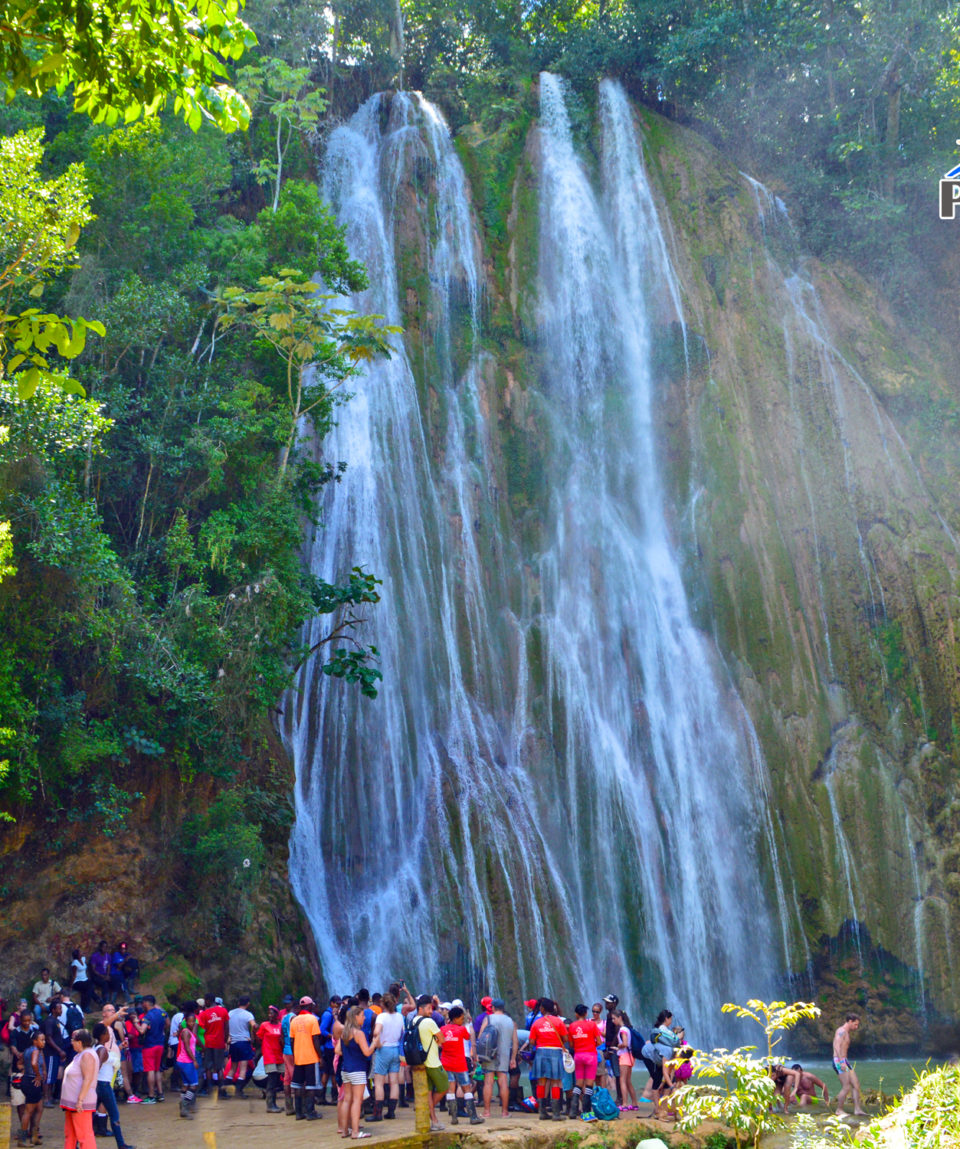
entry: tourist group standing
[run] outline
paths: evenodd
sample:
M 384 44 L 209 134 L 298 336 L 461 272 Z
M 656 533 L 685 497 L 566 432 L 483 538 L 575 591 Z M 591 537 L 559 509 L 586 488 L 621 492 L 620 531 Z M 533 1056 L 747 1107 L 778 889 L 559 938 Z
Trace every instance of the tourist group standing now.
M 68 1148 L 95 1149 L 95 1136 L 113 1136 L 118 1149 L 135 1149 L 124 1138 L 119 1106 L 164 1104 L 167 1089 L 179 1093 L 179 1117 L 191 1121 L 198 1096 L 213 1095 L 224 1101 L 245 1097 L 248 1087 L 263 1093 L 267 1112 L 315 1122 L 325 1107 L 335 1107 L 339 1133 L 354 1139 L 370 1138 L 372 1125 L 390 1119 L 413 1102 L 413 1069 L 422 1068 L 427 1085 L 431 1132 L 444 1129 L 443 1121 L 482 1124 L 497 1103 L 501 1114 L 536 1112 L 541 1121 L 609 1119 L 651 1105 L 645 1115 L 672 1120 L 671 1093 L 691 1077 L 693 1052 L 672 1012 L 662 1009 L 650 1029 L 638 1029 L 614 993 L 593 1004 L 576 1003 L 568 1015 L 548 996 L 526 1000 L 522 1019 L 509 1016 L 503 999 L 485 995 L 473 1014 L 462 1000 L 441 1001 L 437 994 L 413 995 L 401 980 L 372 995 L 366 988 L 317 1003 L 309 994 L 272 1003 L 258 1022 L 248 995 L 240 995 L 231 1009 L 214 992 L 165 1012 L 151 994 L 128 996 L 136 971 L 122 944 L 110 954 L 103 942 L 87 960 L 74 951 L 72 986 L 61 987 L 45 967 L 32 989 L 33 1003 L 22 1000 L 3 1025 L 2 1038 L 12 1054 L 11 1099 L 19 1119 L 18 1146 L 40 1144 L 39 1124 L 44 1108 L 63 1109 Z M 802 1105 L 829 1094 L 823 1082 L 797 1065 L 770 1070 L 785 1109 L 794 1098 Z M 846 1055 L 858 1021 L 852 1014 L 836 1033 L 833 1062 L 841 1081 L 840 1106 L 850 1092 L 860 1112 L 859 1083 Z M 647 1079 L 639 1097 L 633 1081 L 640 1065 Z M 101 1007 L 91 1023 L 85 1015 L 83 1000 Z

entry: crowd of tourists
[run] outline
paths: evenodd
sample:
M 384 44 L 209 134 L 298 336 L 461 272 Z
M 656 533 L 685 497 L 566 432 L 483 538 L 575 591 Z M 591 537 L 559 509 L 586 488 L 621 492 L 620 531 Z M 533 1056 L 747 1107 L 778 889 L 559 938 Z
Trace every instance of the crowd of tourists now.
M 650 1106 L 642 1115 L 671 1120 L 673 1091 L 691 1077 L 693 1051 L 670 1011 L 662 1010 L 649 1030 L 637 1028 L 614 993 L 591 1005 L 577 1003 L 568 1017 L 549 996 L 525 1001 L 522 1021 L 509 1016 L 502 999 L 484 996 L 473 1014 L 460 999 L 442 1002 L 436 994 L 413 995 L 403 982 L 393 982 L 384 993 L 333 994 L 324 1003 L 288 994 L 258 1021 L 247 995 L 237 997 L 231 1009 L 214 992 L 165 1012 L 151 994 L 131 994 L 133 974 L 107 954 L 110 967 L 102 966 L 86 993 L 100 1006 L 92 1021 L 86 1015 L 83 984 L 60 987 L 45 968 L 33 988 L 33 1004 L 23 1000 L 4 1020 L 0 1036 L 11 1055 L 8 1089 L 19 1120 L 18 1145 L 39 1145 L 42 1110 L 58 1107 L 64 1112 L 67 1149 L 95 1149 L 95 1136 L 113 1136 L 118 1149 L 134 1149 L 123 1136 L 119 1105 L 162 1105 L 168 1089 L 179 1093 L 179 1117 L 192 1120 L 197 1096 L 213 1095 L 224 1101 L 262 1094 L 267 1112 L 315 1122 L 324 1107 L 335 1107 L 339 1134 L 358 1140 L 371 1137 L 371 1124 L 396 1119 L 397 1109 L 413 1105 L 413 1070 L 423 1067 L 432 1132 L 443 1130 L 442 1111 L 454 1126 L 461 1120 L 482 1125 L 496 1103 L 502 1115 L 535 1112 L 541 1121 L 609 1119 Z M 775 1083 L 783 1103 L 808 1103 L 823 1083 L 796 1065 Z M 845 1058 L 850 1032 L 860 1023 L 850 1020 L 838 1033 L 834 1051 Z M 639 1098 L 634 1085 L 634 1070 L 642 1065 L 647 1078 Z M 123 978 L 111 1000 L 111 977 Z
M 333 994 L 325 1003 L 287 995 L 258 1021 L 245 994 L 228 1008 L 215 993 L 165 1012 L 151 995 L 132 994 L 138 969 L 123 945 L 110 952 L 103 942 L 88 960 L 74 953 L 73 984 L 63 987 L 43 969 L 31 995 L 5 1016 L 0 1035 L 11 1056 L 8 1090 L 19 1119 L 18 1145 L 39 1144 L 42 1110 L 58 1107 L 64 1111 L 69 1144 L 93 1149 L 96 1135 L 115 1137 L 117 1149 L 134 1149 L 123 1136 L 120 1105 L 161 1105 L 168 1089 L 179 1092 L 179 1116 L 191 1120 L 197 1097 L 214 1094 L 222 1101 L 263 1094 L 267 1112 L 309 1121 L 320 1119 L 323 1107 L 336 1107 L 339 1133 L 359 1140 L 371 1136 L 369 1124 L 395 1119 L 397 1110 L 413 1104 L 413 1068 L 424 1067 L 432 1131 L 441 1130 L 440 1112 L 452 1122 L 483 1123 L 496 1103 L 501 1113 L 538 1113 L 541 1120 L 608 1118 L 640 1109 L 632 1072 L 641 1063 L 649 1075 L 644 1096 L 657 1116 L 670 1089 L 690 1076 L 692 1052 L 669 1011 L 662 1011 L 650 1033 L 639 1033 L 614 994 L 592 1005 L 577 1004 L 568 1018 L 551 998 L 528 999 L 522 1020 L 514 1021 L 501 999 L 485 996 L 474 1014 L 460 1000 L 442 1001 L 436 994 L 415 996 L 399 981 L 382 993 Z

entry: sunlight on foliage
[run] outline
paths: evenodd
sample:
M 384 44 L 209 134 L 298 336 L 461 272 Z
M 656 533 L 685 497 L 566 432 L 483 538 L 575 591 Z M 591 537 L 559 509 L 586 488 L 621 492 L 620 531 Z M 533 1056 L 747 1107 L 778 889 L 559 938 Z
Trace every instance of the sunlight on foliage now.
M 674 1094 L 679 1115 L 677 1127 L 681 1131 L 691 1131 L 706 1120 L 720 1121 L 732 1130 L 738 1147 L 747 1144 L 757 1145 L 762 1135 L 785 1125 L 784 1115 L 772 1111 L 777 1094 L 769 1070 L 777 1061 L 773 1052 L 783 1032 L 794 1027 L 801 1019 L 817 1017 L 821 1011 L 815 1004 L 803 1002 L 789 1004 L 781 1001 L 766 1003 L 758 999 L 750 999 L 745 1007 L 729 1002 L 722 1007 L 722 1011 L 753 1020 L 763 1029 L 767 1044 L 767 1054 L 760 1058 L 753 1057 L 756 1046 L 744 1046 L 731 1051 L 719 1048 L 708 1053 L 698 1051 L 693 1060 L 695 1080 L 682 1087 Z
M 0 6 L 0 69 L 6 78 L 6 96 L 9 103 L 19 90 L 37 98 L 52 89 L 62 95 L 72 86 L 74 111 L 88 114 L 96 122 L 112 125 L 156 114 L 169 103 L 196 130 L 206 117 L 228 132 L 246 126 L 250 115 L 246 103 L 229 83 L 227 61 L 237 60 L 257 39 L 239 16 L 239 0 L 80 0 L 65 6 L 60 0 L 4 0 Z

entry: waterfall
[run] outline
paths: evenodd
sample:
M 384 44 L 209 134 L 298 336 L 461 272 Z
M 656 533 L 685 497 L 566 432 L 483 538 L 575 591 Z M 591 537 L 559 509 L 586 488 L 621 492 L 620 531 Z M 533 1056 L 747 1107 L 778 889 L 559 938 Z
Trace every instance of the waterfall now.
M 479 390 L 482 361 L 471 345 L 464 378 L 455 377 L 453 342 L 458 319 L 472 345 L 479 321 L 481 279 L 463 174 L 441 116 L 421 97 L 400 93 L 390 100 L 375 95 L 328 142 L 323 190 L 344 226 L 351 253 L 365 262 L 372 286 L 352 303 L 398 324 L 401 318 L 395 226 L 416 175 L 432 180 L 434 213 L 422 212 L 430 299 L 422 301 L 434 316 L 438 391 L 447 410 L 446 438 L 440 453 L 432 445 L 406 348 L 368 370 L 323 449 L 327 457 L 350 462 L 342 483 L 327 497 L 310 560 L 314 573 L 332 582 L 358 561 L 384 579 L 384 593 L 365 637 L 380 649 L 386 685 L 373 705 L 327 680 L 313 663 L 304 668 L 284 732 L 297 770 L 290 868 L 293 889 L 308 914 L 328 984 L 342 987 L 404 974 L 413 984 L 494 985 L 498 975 L 493 938 L 504 921 L 516 966 L 537 985 L 548 984 L 550 942 L 542 920 L 537 875 L 553 869 L 509 735 L 515 691 L 503 653 L 519 645 L 514 621 L 487 613 L 504 599 L 497 570 L 484 569 L 475 544 L 475 523 L 490 516 L 483 503 L 487 430 Z M 489 869 L 503 886 L 497 907 L 478 883 Z M 319 623 L 308 637 L 315 642 L 323 628 Z M 440 933 L 455 940 L 441 948 Z
M 927 1010 L 926 989 L 926 973 L 924 955 L 924 939 L 923 924 L 925 895 L 921 882 L 917 858 L 918 847 L 914 840 L 914 835 L 911 831 L 909 814 L 904 813 L 905 841 L 911 865 L 914 908 L 913 923 L 915 954 L 920 1012 L 925 1015 Z
M 604 904 L 625 906 L 642 890 L 641 954 L 662 976 L 663 992 L 701 1026 L 721 999 L 756 994 L 773 972 L 772 945 L 755 847 L 762 830 L 750 773 L 750 747 L 728 684 L 692 620 L 665 518 L 656 447 L 649 311 L 656 302 L 650 285 L 673 283 L 626 100 L 618 85 L 603 84 L 600 103 L 604 196 L 597 198 L 575 150 L 560 79 L 545 73 L 541 76 L 540 297 L 545 405 L 555 441 L 549 525 L 539 562 L 545 648 L 555 706 L 553 721 L 570 769 L 567 785 L 574 848 L 588 853 L 590 843 L 626 837 L 632 847 L 592 877 Z M 625 968 L 634 960 L 625 930 L 611 939 Z
M 858 885 L 854 863 L 847 839 L 844 832 L 833 788 L 833 774 L 829 773 L 824 780 L 831 813 L 832 826 L 851 915 L 851 927 L 858 955 L 859 965 L 862 974 L 864 966 L 860 920 L 854 888 Z
M 651 315 L 681 317 L 681 295 L 652 199 L 626 97 L 613 83 L 601 86 L 602 190 L 595 193 L 575 150 L 560 80 L 541 78 L 538 375 L 527 382 L 528 423 L 541 443 L 543 482 L 524 522 L 502 506 L 496 365 L 482 345 L 483 272 L 464 174 L 439 111 L 418 95 L 375 96 L 328 140 L 323 190 L 346 228 L 351 254 L 367 263 L 372 287 L 351 303 L 401 321 L 400 285 L 418 294 L 420 352 L 413 363 L 409 343 L 359 379 L 322 456 L 350 464 L 342 482 L 327 493 L 310 560 L 314 573 L 333 582 L 359 562 L 385 582 L 366 637 L 381 649 L 384 681 L 378 700 L 364 701 L 308 664 L 287 704 L 284 732 L 297 772 L 290 868 L 294 889 L 310 920 L 327 983 L 339 989 L 400 975 L 418 987 L 465 993 L 481 989 L 598 996 L 613 990 L 642 1017 L 668 1003 L 704 1043 L 721 1034 L 720 1003 L 767 993 L 787 959 L 778 957 L 761 871 L 775 845 L 757 773 L 765 771 L 756 738 L 722 664 L 692 621 L 669 528 L 657 453 Z M 413 249 L 425 275 L 404 263 Z

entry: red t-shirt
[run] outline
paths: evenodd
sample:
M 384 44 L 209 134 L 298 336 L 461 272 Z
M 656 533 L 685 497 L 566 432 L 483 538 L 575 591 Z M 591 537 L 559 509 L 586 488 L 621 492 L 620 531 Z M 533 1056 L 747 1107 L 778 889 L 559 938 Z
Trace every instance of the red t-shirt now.
M 588 1053 L 595 1053 L 598 1045 L 598 1040 L 601 1036 L 600 1029 L 594 1021 L 585 1019 L 578 1019 L 569 1026 L 569 1035 L 572 1042 L 575 1054 Z
M 567 1035 L 566 1027 L 561 1019 L 552 1015 L 548 1015 L 538 1018 L 530 1029 L 530 1043 L 539 1049 L 554 1048 L 562 1048 Z
M 199 1015 L 198 1020 L 204 1031 L 204 1043 L 207 1048 L 216 1049 L 226 1049 L 226 1027 L 229 1020 L 229 1013 L 223 1006 L 215 1005 L 208 1009 L 204 1009 Z
M 131 1050 L 141 1048 L 139 1029 L 131 1018 L 127 1018 L 124 1022 L 124 1027 L 126 1034 L 129 1047 Z
M 451 1072 L 467 1072 L 467 1063 L 464 1042 L 471 1040 L 471 1035 L 468 1029 L 462 1025 L 449 1023 L 440 1029 L 443 1040 L 441 1048 L 441 1061 L 443 1068 Z
M 257 1038 L 262 1047 L 262 1054 L 265 1064 L 283 1065 L 283 1042 L 280 1022 L 272 1023 L 264 1020 L 257 1031 Z

